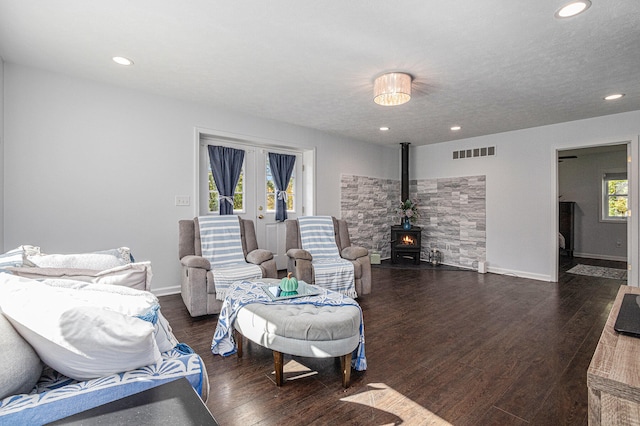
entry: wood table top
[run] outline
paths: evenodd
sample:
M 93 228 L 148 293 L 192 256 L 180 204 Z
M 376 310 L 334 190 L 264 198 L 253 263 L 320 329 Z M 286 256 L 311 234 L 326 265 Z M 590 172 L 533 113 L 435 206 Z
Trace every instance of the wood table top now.
M 613 329 L 624 295 L 628 293 L 640 294 L 640 288 L 621 285 L 612 307 L 587 373 L 587 384 L 590 389 L 600 391 L 635 402 L 640 402 L 640 338 L 619 334 Z

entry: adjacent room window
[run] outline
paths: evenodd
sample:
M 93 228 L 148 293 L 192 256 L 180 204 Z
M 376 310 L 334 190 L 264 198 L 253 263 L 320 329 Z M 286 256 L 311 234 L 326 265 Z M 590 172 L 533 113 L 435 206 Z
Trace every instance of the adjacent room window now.
M 266 163 L 266 190 L 267 212 L 276 212 L 276 195 L 277 191 L 270 165 L 269 159 L 267 156 Z M 286 190 L 287 195 L 286 202 L 288 212 L 293 212 L 295 204 L 295 181 L 296 177 L 294 168 Z
M 214 180 L 210 166 L 209 165 L 208 174 L 209 197 L 208 200 L 208 212 L 217 214 L 219 211 L 219 193 Z M 245 203 L 244 198 L 245 195 L 243 181 L 244 183 L 244 162 L 243 164 L 239 179 L 234 192 L 234 201 L 233 210 L 234 214 L 244 212 L 244 207 Z
M 602 221 L 625 221 L 627 216 L 628 204 L 628 196 L 629 192 L 627 176 L 627 172 L 607 172 L 603 174 L 602 199 Z

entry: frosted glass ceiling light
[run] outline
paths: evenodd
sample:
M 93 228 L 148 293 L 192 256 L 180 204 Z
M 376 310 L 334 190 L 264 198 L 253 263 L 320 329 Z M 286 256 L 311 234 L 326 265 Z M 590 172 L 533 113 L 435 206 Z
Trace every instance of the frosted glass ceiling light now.
M 625 94 L 617 93 L 616 94 L 612 94 L 605 97 L 604 96 L 604 100 L 610 101 L 615 100 L 621 99 L 624 95 Z
M 133 65 L 133 61 L 127 58 L 118 56 L 116 56 L 112 58 L 113 61 L 120 65 L 127 66 Z
M 412 78 L 410 75 L 403 73 L 387 73 L 376 78 L 374 82 L 374 103 L 384 106 L 394 106 L 403 104 L 409 101 L 411 97 L 411 84 Z
M 573 1 L 561 7 L 555 14 L 555 18 L 567 18 L 572 17 L 587 10 L 591 5 L 590 0 L 581 0 L 577 1 Z

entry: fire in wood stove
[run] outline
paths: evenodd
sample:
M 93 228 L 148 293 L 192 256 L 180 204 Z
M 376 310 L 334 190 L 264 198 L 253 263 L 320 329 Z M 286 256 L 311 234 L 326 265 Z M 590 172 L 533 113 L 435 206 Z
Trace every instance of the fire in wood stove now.
M 393 264 L 405 258 L 413 259 L 414 264 L 419 264 L 420 260 L 421 242 L 421 227 L 413 226 L 409 231 L 400 226 L 391 226 L 391 260 Z

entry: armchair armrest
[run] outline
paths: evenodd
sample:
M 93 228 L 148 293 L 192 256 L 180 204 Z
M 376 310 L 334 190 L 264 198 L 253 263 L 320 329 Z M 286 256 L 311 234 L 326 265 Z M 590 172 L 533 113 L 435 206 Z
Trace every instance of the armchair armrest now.
M 210 262 L 206 259 L 200 256 L 192 255 L 186 255 L 181 260 L 181 264 L 187 267 L 199 268 L 203 269 L 210 270 L 211 268 Z
M 308 251 L 301 249 L 289 249 L 286 254 L 289 258 L 299 260 L 306 260 L 310 261 L 312 260 L 312 256 L 311 255 Z
M 366 248 L 358 246 L 351 246 L 343 249 L 341 254 L 342 258 L 349 260 L 355 260 L 361 257 L 368 256 L 368 251 Z
M 253 264 L 258 265 L 273 258 L 273 254 L 271 251 L 264 249 L 256 249 L 247 254 L 246 259 L 248 262 Z

